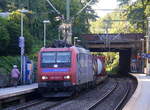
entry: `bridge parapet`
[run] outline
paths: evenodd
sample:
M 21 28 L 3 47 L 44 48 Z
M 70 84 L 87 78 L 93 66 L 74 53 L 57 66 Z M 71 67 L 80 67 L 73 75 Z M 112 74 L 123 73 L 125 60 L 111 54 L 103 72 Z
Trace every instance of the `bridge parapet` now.
M 109 40 L 109 42 L 115 43 L 119 43 L 132 42 L 139 42 L 143 37 L 144 39 L 144 34 L 83 34 L 85 35 L 81 35 L 81 37 L 85 42 L 90 43 L 100 43 L 105 42 Z

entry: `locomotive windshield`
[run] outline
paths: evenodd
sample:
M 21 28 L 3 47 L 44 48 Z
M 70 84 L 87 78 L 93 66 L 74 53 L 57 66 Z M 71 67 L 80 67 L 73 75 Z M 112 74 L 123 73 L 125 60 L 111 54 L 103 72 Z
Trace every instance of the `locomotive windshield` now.
M 50 51 L 52 52 L 43 52 L 41 55 L 41 66 L 44 67 L 52 67 L 55 65 L 53 64 L 58 64 L 58 67 L 70 67 L 71 63 L 71 52 L 61 51 L 54 52 Z
M 42 54 L 42 63 L 55 63 L 56 55 L 56 53 L 54 52 L 49 53 L 51 52 L 45 52 L 43 53 Z
M 70 52 L 57 52 L 57 58 L 56 62 L 59 63 L 63 63 L 70 62 L 71 58 L 70 57 Z

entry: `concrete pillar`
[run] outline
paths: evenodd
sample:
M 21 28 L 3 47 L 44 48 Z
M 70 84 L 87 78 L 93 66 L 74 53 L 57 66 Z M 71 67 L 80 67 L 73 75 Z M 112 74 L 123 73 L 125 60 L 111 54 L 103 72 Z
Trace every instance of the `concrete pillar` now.
M 130 72 L 130 64 L 131 54 L 131 50 L 129 49 L 127 50 L 126 50 L 119 52 L 119 57 L 120 55 L 119 62 L 119 70 L 121 74 L 126 74 Z
M 149 55 L 150 53 L 150 17 L 147 18 L 148 22 L 148 31 L 147 32 L 148 36 L 146 38 L 146 50 Z M 148 57 L 146 61 L 147 75 L 150 75 L 150 63 Z

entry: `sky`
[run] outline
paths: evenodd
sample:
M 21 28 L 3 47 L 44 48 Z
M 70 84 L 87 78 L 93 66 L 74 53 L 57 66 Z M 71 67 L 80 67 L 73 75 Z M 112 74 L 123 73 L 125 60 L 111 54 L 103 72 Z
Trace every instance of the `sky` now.
M 117 0 L 98 0 L 100 1 L 91 7 L 94 9 L 114 9 L 118 7 L 118 5 Z M 100 15 L 100 17 L 105 15 L 107 15 L 105 14 L 112 12 L 110 11 L 96 10 L 95 10 L 99 17 Z
M 119 7 L 118 4 L 117 0 L 99 0 L 99 2 L 91 7 L 94 9 L 115 9 Z M 113 12 L 111 11 L 105 11 L 99 10 L 95 10 L 99 17 L 100 16 L 101 17 L 107 14 L 108 13 Z M 131 2 L 135 2 L 137 0 L 131 0 Z

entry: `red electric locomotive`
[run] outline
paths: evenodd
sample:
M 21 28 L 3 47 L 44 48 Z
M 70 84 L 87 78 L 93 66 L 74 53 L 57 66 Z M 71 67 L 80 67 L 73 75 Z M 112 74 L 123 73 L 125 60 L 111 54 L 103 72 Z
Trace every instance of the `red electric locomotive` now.
M 38 58 L 38 81 L 39 91 L 43 96 L 48 97 L 56 97 L 69 96 L 73 94 L 74 92 L 79 91 L 84 87 L 91 86 L 102 81 L 106 76 L 105 71 L 105 67 L 103 62 L 102 57 L 98 57 L 91 55 L 91 53 L 87 50 L 83 48 L 72 46 L 73 47 L 57 48 L 42 48 L 39 53 Z M 100 74 L 104 73 L 103 74 L 103 75 Z

